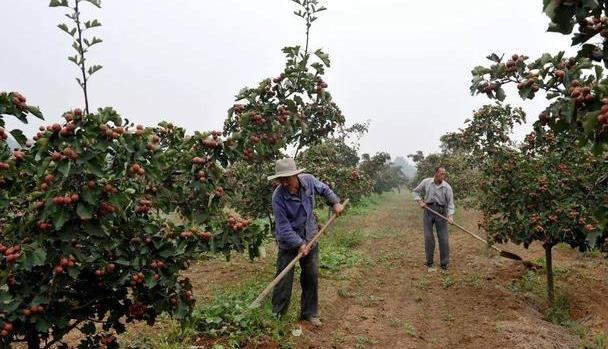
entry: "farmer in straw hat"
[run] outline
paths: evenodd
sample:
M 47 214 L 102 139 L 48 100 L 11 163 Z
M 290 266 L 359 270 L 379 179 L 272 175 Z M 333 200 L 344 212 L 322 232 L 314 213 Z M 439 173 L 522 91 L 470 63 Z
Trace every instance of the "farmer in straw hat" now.
M 333 207 L 333 211 L 338 215 L 345 209 L 336 195 L 326 184 L 309 174 L 301 174 L 306 169 L 297 169 L 295 161 L 290 157 L 276 161 L 275 174 L 267 178 L 271 180 L 277 180 L 280 184 L 274 191 L 272 198 L 272 205 L 276 228 L 276 240 L 278 244 L 277 267 L 277 276 L 300 252 L 304 255 L 300 260 L 301 271 L 300 280 L 302 289 L 300 319 L 309 321 L 314 327 L 323 325 L 318 317 L 318 291 L 319 249 L 317 244 L 309 250 L 306 245 L 318 232 L 318 226 L 313 211 L 315 204 L 315 194 L 322 195 Z M 294 271 L 292 270 L 274 287 L 272 299 L 272 310 L 275 315 L 280 317 L 287 313 L 292 291 Z

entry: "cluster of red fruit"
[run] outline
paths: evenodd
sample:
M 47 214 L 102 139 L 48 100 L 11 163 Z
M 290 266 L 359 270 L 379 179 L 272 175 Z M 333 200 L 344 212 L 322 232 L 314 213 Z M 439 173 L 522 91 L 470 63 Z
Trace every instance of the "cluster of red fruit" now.
M 144 176 L 145 174 L 146 173 L 144 168 L 140 165 L 136 163 L 135 163 L 129 169 L 132 174 L 135 174 L 140 176 Z
M 214 193 L 216 195 L 214 196 L 220 197 L 220 198 L 224 196 L 225 194 L 224 188 L 220 186 L 221 187 L 217 187 Z
M 247 228 L 252 222 L 252 220 L 250 219 L 244 219 L 238 216 L 230 214 L 228 217 L 227 221 L 228 225 L 233 231 L 237 232 Z
M 360 178 L 360 174 L 355 168 L 351 173 L 351 177 L 355 179 L 359 179 Z
M 279 137 L 277 134 L 273 133 L 268 134 L 264 133 L 266 134 L 262 134 L 261 139 L 269 144 L 273 145 L 277 143 L 279 139 Z
M 514 54 L 505 64 L 506 67 L 508 72 L 512 72 L 516 71 L 517 67 L 517 64 L 522 63 L 529 57 L 522 55 Z
M 125 131 L 123 127 L 116 127 L 114 128 L 106 124 L 102 124 L 99 128 L 102 135 L 111 140 L 121 138 L 119 137 L 125 133 Z
M 592 90 L 590 86 L 584 86 L 577 80 L 573 80 L 568 90 L 568 94 L 569 94 L 571 98 L 574 98 L 577 105 L 593 102 L 595 97 L 591 94 Z
M 29 317 L 29 316 L 37 314 L 41 314 L 44 310 L 44 309 L 42 306 L 38 305 L 27 308 L 22 311 L 22 312 L 24 316 Z
M 49 174 L 45 176 L 43 181 L 40 185 L 40 189 L 44 191 L 46 191 L 53 182 L 55 180 L 55 176 L 51 175 L 53 174 Z
M 25 159 L 26 155 L 23 151 L 19 150 L 14 150 L 13 155 L 13 159 L 18 162 L 18 161 L 22 161 Z
M 106 183 L 104 187 L 104 191 L 109 194 L 113 194 L 118 193 L 118 189 L 114 187 L 114 186 L 109 183 Z
M 290 112 L 283 106 L 279 106 L 277 109 L 278 114 L 277 119 L 278 122 L 283 126 L 288 119 L 290 115 Z
M 252 144 L 256 144 L 259 143 L 260 139 L 260 137 L 259 136 L 254 134 L 249 137 L 249 139 Z
M 569 166 L 565 164 L 559 164 L 558 166 L 558 170 L 564 175 L 569 176 L 571 174 L 571 170 Z
M 116 342 L 116 337 L 112 335 L 105 335 L 104 337 L 103 335 L 100 341 L 100 342 L 102 345 L 109 346 Z
M 134 318 L 139 319 L 143 318 L 144 314 L 145 314 L 146 306 L 141 302 L 137 302 L 129 306 L 129 315 L 133 317 Z
M 253 110 L 250 117 L 253 122 L 258 126 L 259 126 L 263 125 L 266 121 L 266 119 L 260 115 L 259 115 L 254 111 Z
M 241 113 L 245 111 L 245 106 L 241 104 L 234 104 L 233 107 L 234 112 L 239 113 Z
M 137 244 L 139 243 L 143 240 L 139 237 L 133 237 L 130 241 L 132 242 L 130 243 Z M 144 243 L 149 245 L 153 242 L 151 238 L 147 237 L 145 237 L 143 241 L 144 241 Z
M 73 256 L 68 256 L 70 257 L 61 257 L 59 261 L 54 270 L 55 275 L 56 274 L 63 274 L 66 268 L 70 268 L 75 266 L 76 260 Z
M 17 107 L 22 109 L 27 107 L 26 100 L 26 99 L 23 95 L 18 92 L 12 92 L 12 96 L 13 102 Z
M 79 108 L 75 108 L 74 110 L 66 112 L 63 116 L 67 122 L 71 122 L 71 121 L 80 119 L 82 116 L 82 110 Z
M 138 136 L 142 136 L 144 133 L 144 126 L 142 125 L 137 125 L 136 128 L 135 135 Z
M 94 273 L 96 276 L 101 278 L 102 277 L 115 271 L 116 267 L 117 266 L 113 263 L 108 263 L 105 267 L 98 269 L 95 270 Z
M 43 221 L 39 221 L 37 224 L 37 227 L 42 231 L 49 231 L 53 229 L 53 225 L 47 222 Z
M 148 142 L 146 146 L 146 149 L 150 151 L 154 151 L 159 148 L 160 138 L 157 134 L 154 134 L 149 137 Z
M 283 73 L 282 73 L 278 76 L 280 77 L 277 77 L 272 80 L 273 82 L 279 84 L 277 83 L 281 83 L 285 78 L 287 76 Z
M 9 137 L 8 136 L 6 133 L 4 128 L 0 127 L 0 140 L 5 140 Z
M 64 196 L 59 196 L 53 197 L 52 202 L 55 206 L 68 206 L 79 201 L 81 197 L 77 194 L 68 194 Z
M 2 330 L 0 332 L 0 337 L 8 337 L 11 333 L 13 331 L 13 327 L 12 323 L 8 322 L 7 322 L 2 326 Z
M 61 158 L 67 158 L 71 160 L 75 160 L 78 159 L 79 155 L 79 154 L 70 147 L 66 147 L 62 152 L 63 157 Z
M 221 136 L 222 132 L 220 131 L 212 131 L 211 134 L 212 135 L 212 139 L 206 139 L 202 141 L 203 146 L 209 148 L 214 149 L 220 146 L 222 144 L 219 140 L 219 136 Z
M 564 78 L 566 74 L 565 71 L 558 69 L 554 70 L 553 73 L 554 75 L 558 81 L 562 81 Z
M 103 202 L 100 204 L 99 213 L 101 216 L 105 216 L 116 212 L 116 208 L 112 206 L 112 205 L 106 202 Z
M 207 160 L 204 158 L 199 157 L 195 157 L 193 158 L 192 158 L 191 162 L 196 165 L 203 165 L 209 160 Z
M 318 93 L 322 92 L 323 90 L 324 89 L 328 87 L 328 84 L 326 83 L 320 77 L 316 79 L 316 84 L 315 91 Z
M 537 82 L 539 77 L 535 74 L 530 74 L 527 79 L 517 84 L 517 88 L 521 90 L 522 89 L 531 87 L 532 91 L 536 92 L 540 90 L 540 86 Z
M 243 153 L 245 159 L 247 160 L 251 160 L 254 156 L 254 151 L 250 148 L 246 148 Z
M 602 101 L 601 113 L 597 116 L 597 120 L 604 130 L 608 129 L 608 98 L 603 98 Z
M 194 300 L 193 293 L 191 291 L 187 291 L 184 293 L 184 297 L 187 301 L 191 302 Z
M 584 20 L 580 22 L 578 30 L 582 33 L 593 35 L 599 32 L 602 37 L 608 38 L 608 18 L 604 16 L 600 17 L 589 17 Z
M 0 244 L 0 253 L 2 253 L 5 257 L 7 263 L 10 264 L 14 263 L 18 258 L 22 255 L 20 246 L 7 247 L 2 244 Z
M 158 270 L 166 268 L 166 264 L 162 261 L 158 260 L 155 260 L 151 262 L 150 267 L 152 267 L 154 269 Z
M 199 182 L 203 183 L 206 182 L 207 178 L 207 177 L 206 173 L 202 170 L 199 170 L 196 174 L 196 178 L 197 178 Z
M 540 216 L 537 214 L 533 214 L 530 219 L 530 223 L 533 224 L 537 224 L 540 220 Z
M 138 204 L 135 211 L 137 213 L 143 213 L 145 214 L 149 212 L 152 208 L 152 201 L 151 201 L 147 199 L 140 199 L 138 202 Z
M 131 285 L 135 286 L 144 282 L 144 274 L 140 272 L 131 276 Z

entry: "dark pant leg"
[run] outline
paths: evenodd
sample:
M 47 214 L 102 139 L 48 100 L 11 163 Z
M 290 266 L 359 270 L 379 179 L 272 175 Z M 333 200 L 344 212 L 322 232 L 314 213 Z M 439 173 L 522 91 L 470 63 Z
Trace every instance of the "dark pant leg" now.
M 318 315 L 318 286 L 319 264 L 319 244 L 317 243 L 307 256 L 300 260 L 301 271 L 300 280 L 302 290 L 301 303 L 301 318 L 306 318 Z
M 292 291 L 294 272 L 293 267 L 287 274 L 273 289 L 272 302 L 272 310 L 273 314 L 281 316 L 286 315 L 290 302 Z M 276 276 L 298 255 L 298 249 L 293 249 L 289 250 L 279 249 L 277 257 L 277 269 Z
M 448 223 L 443 219 L 439 217 L 436 217 L 435 222 L 435 227 L 436 227 L 440 253 L 440 262 L 441 266 L 448 266 L 449 262 L 449 244 L 448 227 Z
M 435 239 L 433 233 L 433 216 L 429 211 L 425 210 L 423 214 L 424 243 L 425 245 L 426 262 L 427 266 L 431 266 L 433 263 L 435 244 Z

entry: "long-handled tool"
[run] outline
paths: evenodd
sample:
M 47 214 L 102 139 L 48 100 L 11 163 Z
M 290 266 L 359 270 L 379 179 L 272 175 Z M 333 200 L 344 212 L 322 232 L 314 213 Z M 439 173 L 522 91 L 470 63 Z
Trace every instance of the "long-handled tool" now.
M 507 251 L 503 251 L 494 245 L 489 245 L 492 248 L 498 252 L 500 256 L 510 259 L 520 261 L 529 269 L 537 269 L 541 267 L 530 261 L 524 260 L 518 255 Z M 488 243 L 487 241 L 476 234 L 468 230 L 455 222 L 450 223 L 454 225 L 463 231 L 467 233 L 478 240 L 488 245 Z M 436 215 L 449 222 L 449 219 L 445 216 L 427 206 L 423 207 Z
M 249 306 L 249 308 L 256 308 L 260 307 L 261 303 L 268 295 L 272 290 L 285 276 L 295 265 L 304 255 L 300 252 L 275 278 L 259 295 Z M 332 214 L 327 222 L 311 240 L 306 247 L 310 250 L 321 237 L 321 236 L 328 226 L 330 226 L 336 217 L 336 214 Z M 349 199 L 347 199 L 341 204 L 345 206 L 349 203 Z

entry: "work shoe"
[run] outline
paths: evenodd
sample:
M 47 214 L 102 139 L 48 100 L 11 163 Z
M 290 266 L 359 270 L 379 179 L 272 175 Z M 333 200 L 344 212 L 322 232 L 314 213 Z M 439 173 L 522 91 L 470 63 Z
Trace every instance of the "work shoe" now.
M 448 271 L 448 265 L 441 265 L 441 269 L 444 271 Z
M 437 271 L 436 267 L 432 266 L 428 266 L 427 271 L 430 272 L 435 272 Z
M 311 324 L 316 327 L 321 327 L 322 325 L 322 323 L 318 317 L 314 316 L 312 316 L 304 318 L 304 320 L 309 322 Z

